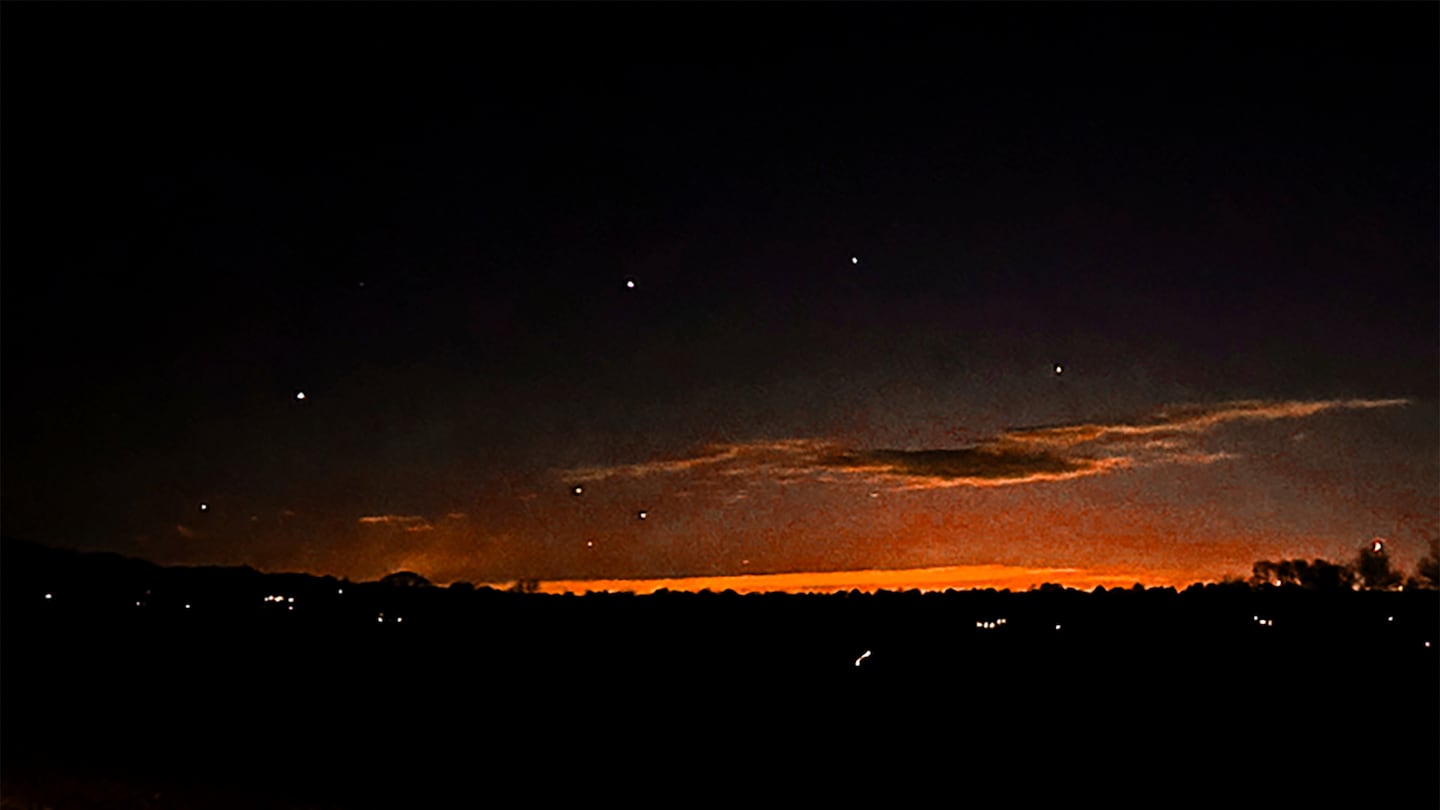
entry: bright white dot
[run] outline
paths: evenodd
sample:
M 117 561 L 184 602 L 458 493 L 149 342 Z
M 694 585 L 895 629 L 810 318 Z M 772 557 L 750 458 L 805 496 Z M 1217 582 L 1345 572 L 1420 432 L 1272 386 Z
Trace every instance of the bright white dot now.
M 202 502 L 199 506 L 200 511 L 207 511 L 208 509 L 208 504 Z
M 852 265 L 854 265 L 858 264 L 858 257 L 852 256 L 851 259 Z
M 293 611 L 294 607 L 293 605 L 288 605 L 287 608 L 288 611 Z
M 593 548 L 594 546 L 594 542 L 590 540 L 587 540 L 586 543 L 587 548 Z
M 977 628 L 981 628 L 983 627 L 983 623 L 981 622 L 976 622 L 976 626 Z
M 1055 625 L 1055 630 L 1059 631 L 1061 629 L 1061 625 L 1060 624 L 1056 624 L 1058 625 Z
M 1383 548 L 1383 543 L 1380 539 L 1375 539 L 1372 544 L 1372 552 L 1379 553 Z
M 856 659 L 855 664 L 856 667 L 860 666 L 860 663 L 871 655 L 871 651 L 867 650 L 860 656 Z
M 396 623 L 403 623 L 403 617 L 397 617 L 396 619 Z
M 305 400 L 306 396 L 304 392 L 300 391 L 301 392 L 297 392 L 296 397 L 297 400 Z
M 1063 374 L 1063 367 L 1057 363 L 1054 367 L 1054 372 L 1057 376 Z
M 626 279 L 626 288 L 632 289 L 636 287 L 636 282 L 632 279 Z
M 572 493 L 577 496 L 583 494 L 583 486 L 576 485 L 572 489 Z
M 381 623 L 384 621 L 383 614 L 381 614 L 381 615 L 377 617 L 377 621 Z
M 187 610 L 191 608 L 191 605 L 187 603 L 184 606 Z
M 1393 616 L 1388 616 L 1387 618 L 1387 622 L 1393 622 Z
M 640 510 L 637 514 L 638 519 L 644 520 L 647 519 L 648 512 L 644 510 Z
M 1428 640 L 1424 644 L 1425 647 L 1428 648 L 1432 645 L 1431 644 Z
M 51 593 L 46 593 L 44 596 L 45 600 L 49 600 L 53 598 Z
M 288 597 L 287 602 L 292 603 L 296 600 L 295 599 L 292 595 L 292 597 Z
M 141 602 L 140 601 L 136 601 L 135 605 L 138 607 L 141 606 Z
M 343 588 L 339 588 L 338 590 L 337 588 L 337 593 L 343 595 L 344 591 Z

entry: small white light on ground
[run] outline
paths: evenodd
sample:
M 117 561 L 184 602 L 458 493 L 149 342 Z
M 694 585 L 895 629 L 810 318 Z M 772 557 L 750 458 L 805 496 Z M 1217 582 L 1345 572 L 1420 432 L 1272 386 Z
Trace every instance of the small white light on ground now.
M 626 279 L 626 286 L 628 289 L 632 289 L 636 287 L 636 282 L 632 279 Z
M 306 395 L 302 390 L 301 392 L 297 392 L 296 397 L 297 400 L 306 400 Z
M 856 667 L 860 666 L 861 662 L 865 659 L 871 656 L 871 651 L 867 650 L 861 655 L 856 659 L 855 664 Z
M 643 520 L 647 519 L 649 513 L 645 510 L 640 510 L 637 515 L 638 519 Z
M 339 588 L 338 590 L 337 588 L 337 594 L 339 594 L 343 595 L 344 591 L 343 588 Z
M 403 623 L 403 617 L 397 617 L 396 619 L 396 623 Z
M 1062 626 L 1060 624 L 1056 624 L 1058 625 L 1055 625 L 1055 630 L 1060 631 Z
M 1058 364 L 1054 366 L 1054 372 L 1057 376 L 1063 374 L 1063 367 Z
M 583 486 L 576 485 L 572 489 L 572 493 L 577 496 L 583 494 Z
M 200 511 L 207 511 L 208 509 L 208 504 L 202 502 L 199 506 Z
M 184 606 L 187 610 L 191 608 L 191 605 L 187 603 Z
M 289 597 L 286 601 L 290 603 L 294 603 L 295 599 L 294 597 Z
M 1393 616 L 1388 616 L 1387 618 L 1387 622 L 1393 622 Z
M 51 593 L 46 593 L 43 597 L 47 600 L 51 600 L 53 597 Z
M 851 259 L 852 265 L 854 265 L 858 264 L 858 257 L 852 256 Z
M 594 546 L 594 542 L 587 539 L 586 544 L 587 548 L 593 548 Z
M 377 619 L 378 622 L 383 623 L 384 620 L 383 615 L 378 616 Z

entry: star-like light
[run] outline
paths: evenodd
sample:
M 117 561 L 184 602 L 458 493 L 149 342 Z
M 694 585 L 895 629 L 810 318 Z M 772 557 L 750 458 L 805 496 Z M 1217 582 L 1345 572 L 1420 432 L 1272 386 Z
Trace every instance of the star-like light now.
M 304 401 L 306 398 L 306 394 L 302 391 L 297 392 L 295 399 Z
M 858 257 L 852 256 L 851 259 L 852 265 L 857 265 L 858 263 Z
M 645 510 L 640 510 L 637 514 L 637 518 L 641 520 L 645 520 L 648 516 L 648 512 Z

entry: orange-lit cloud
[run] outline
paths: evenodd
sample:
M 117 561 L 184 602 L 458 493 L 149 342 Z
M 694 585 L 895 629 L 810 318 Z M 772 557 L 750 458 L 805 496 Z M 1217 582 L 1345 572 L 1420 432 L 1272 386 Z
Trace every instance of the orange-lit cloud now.
M 395 526 L 409 532 L 421 532 L 434 530 L 434 526 L 424 516 L 412 515 L 407 516 L 399 515 L 379 515 L 375 516 L 364 516 L 359 519 L 359 523 L 370 525 Z
M 1201 445 L 1201 439 L 1226 424 L 1304 418 L 1328 411 L 1393 407 L 1409 404 L 1406 399 L 1352 400 L 1310 401 L 1236 401 L 1212 404 L 1171 406 L 1137 422 L 1091 423 L 1012 429 L 964 447 L 927 449 L 851 448 L 820 439 L 803 438 L 709 446 L 689 457 L 603 467 L 584 467 L 563 472 L 568 480 L 582 482 L 680 474 L 710 473 L 718 476 L 764 478 L 782 483 L 804 480 L 864 483 L 903 489 L 926 489 L 948 487 L 989 487 L 1064 480 L 1105 474 L 1134 467 L 1162 464 L 1205 464 L 1236 457 L 1233 452 L 1209 450 Z

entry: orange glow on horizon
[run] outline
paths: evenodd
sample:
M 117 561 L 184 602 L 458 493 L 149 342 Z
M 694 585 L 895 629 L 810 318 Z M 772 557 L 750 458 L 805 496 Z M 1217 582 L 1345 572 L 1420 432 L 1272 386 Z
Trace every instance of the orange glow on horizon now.
M 965 565 L 910 569 L 882 569 L 637 579 L 556 580 L 540 582 L 538 592 L 550 594 L 583 594 L 589 592 L 626 592 L 648 594 L 663 589 L 688 592 L 733 590 L 737 593 L 834 593 L 855 590 L 870 593 L 882 590 L 936 592 L 948 590 L 993 589 L 1025 590 L 1048 582 L 1087 591 L 1100 586 L 1128 588 L 1138 582 L 1145 587 L 1184 586 L 1194 581 L 1183 577 L 1179 571 L 1133 573 L 1100 571 L 1072 568 L 1031 568 L 1001 565 Z

